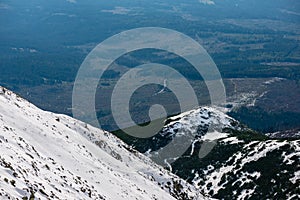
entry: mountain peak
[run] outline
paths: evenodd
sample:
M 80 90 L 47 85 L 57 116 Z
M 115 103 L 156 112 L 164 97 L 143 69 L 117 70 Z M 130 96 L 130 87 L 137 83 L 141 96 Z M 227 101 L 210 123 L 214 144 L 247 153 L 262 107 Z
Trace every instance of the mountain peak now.
M 162 168 L 143 155 L 135 151 L 129 153 L 127 145 L 110 133 L 93 127 L 70 117 L 41 110 L 7 89 L 0 87 L 0 147 L 2 153 L 0 157 L 0 178 L 1 182 L 0 197 L 9 198 L 30 198 L 83 199 L 191 199 L 203 198 L 193 186 Z

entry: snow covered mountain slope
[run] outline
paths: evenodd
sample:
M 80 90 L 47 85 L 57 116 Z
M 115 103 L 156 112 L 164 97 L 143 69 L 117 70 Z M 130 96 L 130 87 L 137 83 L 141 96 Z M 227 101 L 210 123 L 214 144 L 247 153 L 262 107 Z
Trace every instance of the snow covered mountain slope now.
M 293 138 L 278 139 L 269 137 L 255 132 L 245 127 L 216 108 L 206 107 L 202 107 L 194 110 L 171 117 L 167 119 L 164 127 L 161 132 L 153 137 L 146 140 L 141 140 L 130 138 L 124 138 L 125 141 L 141 152 L 158 152 L 171 142 L 176 137 L 182 137 L 183 134 L 193 134 L 194 138 L 190 146 L 180 158 L 176 157 L 171 157 L 165 160 L 177 159 L 170 166 L 172 172 L 191 183 L 203 193 L 211 197 L 219 199 L 300 199 L 300 140 Z
M 207 108 L 203 107 L 195 110 L 181 117 L 174 116 L 172 122 L 164 128 L 162 134 L 167 133 L 174 133 L 174 126 L 181 127 L 179 132 L 190 132 L 192 123 L 196 136 L 195 141 L 185 154 L 172 165 L 172 171 L 181 177 L 193 183 L 202 192 L 212 197 L 219 199 L 300 199 L 300 139 L 272 139 L 248 129 L 241 125 L 235 120 L 214 108 Z M 213 147 L 208 154 L 201 156 L 201 150 L 205 145 L 213 143 Z
M 126 199 L 204 199 L 193 186 L 155 164 L 148 158 L 134 150 L 111 134 L 98 129 L 67 116 L 43 111 L 4 88 L 0 87 L 0 199 L 16 198 L 21 199 L 38 198 L 45 199 L 49 198 L 60 199 L 111 199 L 115 200 Z

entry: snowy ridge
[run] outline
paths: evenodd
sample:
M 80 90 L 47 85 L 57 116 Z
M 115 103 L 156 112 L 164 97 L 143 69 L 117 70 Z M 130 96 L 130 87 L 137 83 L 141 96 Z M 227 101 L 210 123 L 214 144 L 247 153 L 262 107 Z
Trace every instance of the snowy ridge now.
M 160 133 L 161 137 L 180 137 L 188 133 L 191 133 L 195 139 L 194 139 L 191 151 L 191 155 L 194 151 L 194 143 L 202 141 L 210 142 L 225 138 L 226 141 L 232 143 L 240 141 L 235 137 L 228 138 L 229 134 L 224 132 L 223 129 L 228 128 L 240 130 L 239 123 L 235 120 L 222 112 L 218 108 L 208 107 L 199 107 L 199 108 L 171 117 L 167 120 L 165 125 Z
M 201 107 L 175 116 L 169 118 L 166 124 L 162 130 L 160 135 L 164 135 L 166 133 L 177 134 L 175 135 L 185 134 L 188 132 L 194 132 L 196 137 L 202 140 L 206 140 L 210 141 L 217 140 L 223 138 L 227 138 L 228 134 L 223 132 L 223 128 L 234 128 L 240 130 L 239 123 L 235 120 L 222 112 L 216 108 L 210 107 Z
M 33 197 L 44 199 L 50 198 L 61 199 L 157 199 L 204 199 L 193 186 L 155 164 L 148 158 L 134 150 L 109 133 L 98 129 L 67 116 L 43 111 L 4 88 L 0 87 L 0 198 L 16 198 L 20 199 Z

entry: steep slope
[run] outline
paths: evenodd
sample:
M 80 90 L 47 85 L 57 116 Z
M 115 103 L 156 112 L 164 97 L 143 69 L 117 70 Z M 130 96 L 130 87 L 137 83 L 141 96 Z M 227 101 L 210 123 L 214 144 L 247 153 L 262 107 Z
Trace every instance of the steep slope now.
M 281 139 L 271 138 L 255 132 L 245 127 L 238 122 L 217 109 L 218 108 L 203 107 L 169 118 L 161 132 L 152 138 L 146 139 L 123 138 L 127 143 L 131 144 L 138 150 L 142 152 L 158 152 L 177 137 L 182 137 L 183 134 L 192 134 L 194 137 L 192 144 L 180 158 L 176 157 L 170 157 L 164 160 L 171 160 L 177 159 L 170 166 L 172 172 L 191 183 L 203 193 L 215 198 L 224 199 L 300 199 L 300 139 Z
M 67 116 L 55 114 L 43 111 L 4 88 L 0 87 L 0 199 L 12 198 L 25 199 L 32 197 L 44 199 L 48 198 L 63 199 L 185 199 L 203 199 L 204 197 L 197 193 L 194 187 L 155 164 L 147 157 L 131 149 L 119 139 L 109 133 L 95 128 Z

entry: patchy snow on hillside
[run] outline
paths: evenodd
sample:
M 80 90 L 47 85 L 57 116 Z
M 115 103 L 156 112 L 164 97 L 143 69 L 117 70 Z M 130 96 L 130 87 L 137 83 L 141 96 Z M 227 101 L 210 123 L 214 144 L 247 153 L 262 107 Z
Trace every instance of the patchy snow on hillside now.
M 266 141 L 253 141 L 248 144 L 244 145 L 242 150 L 237 153 L 232 155 L 225 163 L 227 163 L 217 169 L 212 166 L 208 166 L 206 170 L 204 170 L 205 178 L 205 184 L 206 185 L 202 186 L 204 193 L 208 193 L 217 194 L 220 190 L 225 188 L 228 183 L 227 179 L 233 180 L 233 175 L 237 176 L 234 182 L 229 185 L 238 185 L 239 188 L 243 188 L 245 184 L 252 183 L 254 186 L 253 188 L 246 192 L 246 190 L 241 192 L 238 199 L 245 199 L 245 197 L 250 196 L 255 191 L 255 181 L 261 176 L 261 172 L 255 171 L 249 174 L 247 171 L 243 171 L 246 164 L 257 162 L 259 160 L 267 157 L 271 153 L 282 148 L 286 147 L 290 147 L 295 151 L 291 152 L 284 152 L 282 156 L 282 164 L 290 165 L 295 163 L 291 158 L 293 157 L 300 158 L 299 141 L 286 141 L 268 140 Z M 300 181 L 299 171 L 295 171 L 293 177 L 289 179 L 293 184 L 298 184 Z M 200 183 L 204 179 L 197 176 L 194 179 L 194 185 L 199 185 L 199 181 Z M 287 173 L 287 171 L 283 171 L 283 173 Z M 297 196 L 300 197 L 300 194 Z
M 268 138 L 245 127 L 216 108 L 206 107 L 202 107 L 172 117 L 168 119 L 161 135 L 166 135 L 171 134 L 176 135 L 191 134 L 196 136 L 191 146 L 191 151 L 184 155 L 184 159 L 172 168 L 174 172 L 178 172 L 191 179 L 193 184 L 203 193 L 216 198 L 248 199 L 252 196 L 259 197 L 263 194 L 278 197 L 284 196 L 288 198 L 292 197 L 296 198 L 300 198 L 300 191 L 295 185 L 300 185 L 300 178 L 299 174 L 300 168 L 299 162 L 300 154 L 300 140 L 284 138 L 286 139 L 280 139 Z M 183 162 L 188 162 L 188 158 L 193 161 L 187 165 Z M 201 153 L 202 147 L 206 152 L 206 154 Z M 211 146 L 206 146 L 206 142 Z M 185 171 L 184 167 L 188 168 Z M 177 166 L 183 166 L 182 168 Z

